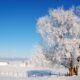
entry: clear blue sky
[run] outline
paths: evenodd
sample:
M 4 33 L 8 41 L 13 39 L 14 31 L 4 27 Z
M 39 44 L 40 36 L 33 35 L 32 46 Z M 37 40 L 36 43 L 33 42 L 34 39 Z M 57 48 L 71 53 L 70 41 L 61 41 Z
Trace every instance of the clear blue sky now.
M 48 14 L 48 10 L 51 8 L 57 8 L 61 6 L 62 6 L 66 9 L 67 9 L 73 5 L 75 6 L 80 5 L 80 0 L 0 0 L 0 57 L 30 57 L 32 54 L 32 50 L 35 45 L 40 41 L 39 35 L 36 30 L 36 22 L 39 17 Z

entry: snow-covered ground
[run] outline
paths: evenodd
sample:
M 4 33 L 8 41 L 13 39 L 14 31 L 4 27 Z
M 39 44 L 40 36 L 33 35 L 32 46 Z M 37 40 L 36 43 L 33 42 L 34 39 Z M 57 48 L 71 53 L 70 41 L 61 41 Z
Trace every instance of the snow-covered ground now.
M 64 77 L 66 76 L 59 77 L 55 76 L 57 77 L 51 76 L 53 77 L 30 77 L 32 78 L 25 77 L 27 78 L 21 77 L 10 77 L 4 76 L 0 76 L 0 80 L 80 80 L 80 76 L 75 77 L 77 76 L 69 77 Z
M 74 76 L 72 77 L 64 76 L 60 75 L 61 74 L 63 74 L 67 73 L 68 70 L 63 68 L 64 67 L 57 66 L 52 69 L 46 68 L 37 68 L 29 67 L 32 65 L 28 66 L 24 64 L 24 62 L 19 63 L 21 62 L 15 62 L 17 61 L 13 62 L 15 61 L 9 63 L 3 62 L 1 62 L 0 67 L 0 80 L 80 80 L 80 76 Z M 35 76 L 31 77 L 28 77 L 27 71 L 28 72 L 29 71 L 33 71 L 34 70 L 40 70 L 38 71 L 43 70 L 49 70 L 53 72 L 55 74 L 57 75 L 55 75 L 49 76 L 41 76 L 43 77 L 39 76 L 33 77 Z M 79 70 L 79 75 L 80 75 L 80 68 Z M 59 74 L 58 76 L 57 74 Z

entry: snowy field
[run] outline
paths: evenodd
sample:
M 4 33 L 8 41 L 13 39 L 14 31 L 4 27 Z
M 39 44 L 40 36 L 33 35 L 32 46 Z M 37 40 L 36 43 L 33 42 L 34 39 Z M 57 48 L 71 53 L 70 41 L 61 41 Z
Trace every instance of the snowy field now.
M 80 80 L 80 76 L 73 76 L 73 77 L 64 76 L 65 73 L 67 73 L 67 70 L 62 67 L 60 69 L 60 65 L 59 67 L 55 67 L 54 69 L 48 69 L 43 68 L 45 69 L 39 68 L 33 68 L 24 64 L 23 62 L 12 62 L 8 64 L 4 62 L 2 63 L 1 61 L 0 68 L 0 80 Z M 28 76 L 28 71 L 34 72 L 34 74 L 35 75 Z M 47 72 L 47 70 L 51 71 L 53 74 L 51 75 L 49 75 L 45 72 Z M 80 75 L 80 68 L 79 70 L 79 75 Z M 38 74 L 35 73 L 37 71 Z M 41 75 L 42 74 L 44 75 Z M 36 75 L 38 76 L 35 76 Z
M 19 68 L 16 69 L 18 70 L 14 69 L 16 70 L 12 69 L 12 71 L 9 71 L 9 69 L 7 69 L 6 73 L 4 68 L 3 73 L 4 74 L 0 74 L 0 80 L 80 80 L 80 76 L 74 76 L 70 77 L 68 76 L 64 76 L 56 74 L 58 72 L 53 73 L 57 75 L 47 76 L 28 76 L 27 73 L 29 71 L 26 71 L 26 68 L 23 68 L 23 69 L 19 67 Z M 43 70 L 38 70 L 41 71 Z M 33 71 L 32 69 L 31 71 Z M 7 68 L 8 68 L 8 67 L 7 66 Z M 15 72 L 14 73 L 14 71 L 15 71 Z
M 80 76 L 76 77 L 77 76 L 69 77 L 63 77 L 65 76 L 59 77 L 60 76 L 56 77 L 52 76 L 53 77 L 33 77 L 29 78 L 25 77 L 27 78 L 17 77 L 10 77 L 4 76 L 0 76 L 0 80 L 80 80 Z

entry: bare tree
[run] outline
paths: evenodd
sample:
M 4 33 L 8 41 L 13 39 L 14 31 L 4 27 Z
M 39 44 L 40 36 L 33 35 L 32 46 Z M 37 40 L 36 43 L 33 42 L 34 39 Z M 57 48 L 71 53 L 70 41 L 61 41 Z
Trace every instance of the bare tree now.
M 49 10 L 49 15 L 44 16 L 39 18 L 37 24 L 38 27 L 37 28 L 38 32 L 40 33 L 43 40 L 44 45 L 45 44 L 44 48 L 46 52 L 45 55 L 46 59 L 52 62 L 53 65 L 55 63 L 63 65 L 67 68 L 69 69 L 69 75 L 78 75 L 78 68 L 80 59 L 79 55 L 80 57 L 80 18 L 77 12 L 77 15 L 74 11 L 76 9 L 72 8 L 68 10 L 64 10 L 63 8 L 59 8 L 57 9 L 53 9 Z M 79 11 L 80 9 L 78 9 L 78 11 L 79 13 L 80 11 Z M 76 10 L 77 11 L 77 7 Z

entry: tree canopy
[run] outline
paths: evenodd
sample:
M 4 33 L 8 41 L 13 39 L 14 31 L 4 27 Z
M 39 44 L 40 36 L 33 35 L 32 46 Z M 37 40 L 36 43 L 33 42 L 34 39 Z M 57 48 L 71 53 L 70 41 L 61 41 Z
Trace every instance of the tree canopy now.
M 67 10 L 66 10 L 63 8 L 51 9 L 49 10 L 49 14 L 45 16 L 39 18 L 37 22 L 37 29 L 41 36 L 44 44 L 44 47 L 42 44 L 43 48 L 43 53 L 48 61 L 49 61 L 54 64 L 55 62 L 59 64 L 59 63 L 65 66 L 66 67 L 70 67 L 70 60 L 74 61 L 72 63 L 73 67 L 74 66 L 78 65 L 77 58 L 79 55 L 80 57 L 80 15 L 79 17 L 80 13 L 79 14 L 80 10 L 80 7 L 75 7 L 77 8 L 73 7 L 75 8 L 71 8 Z

